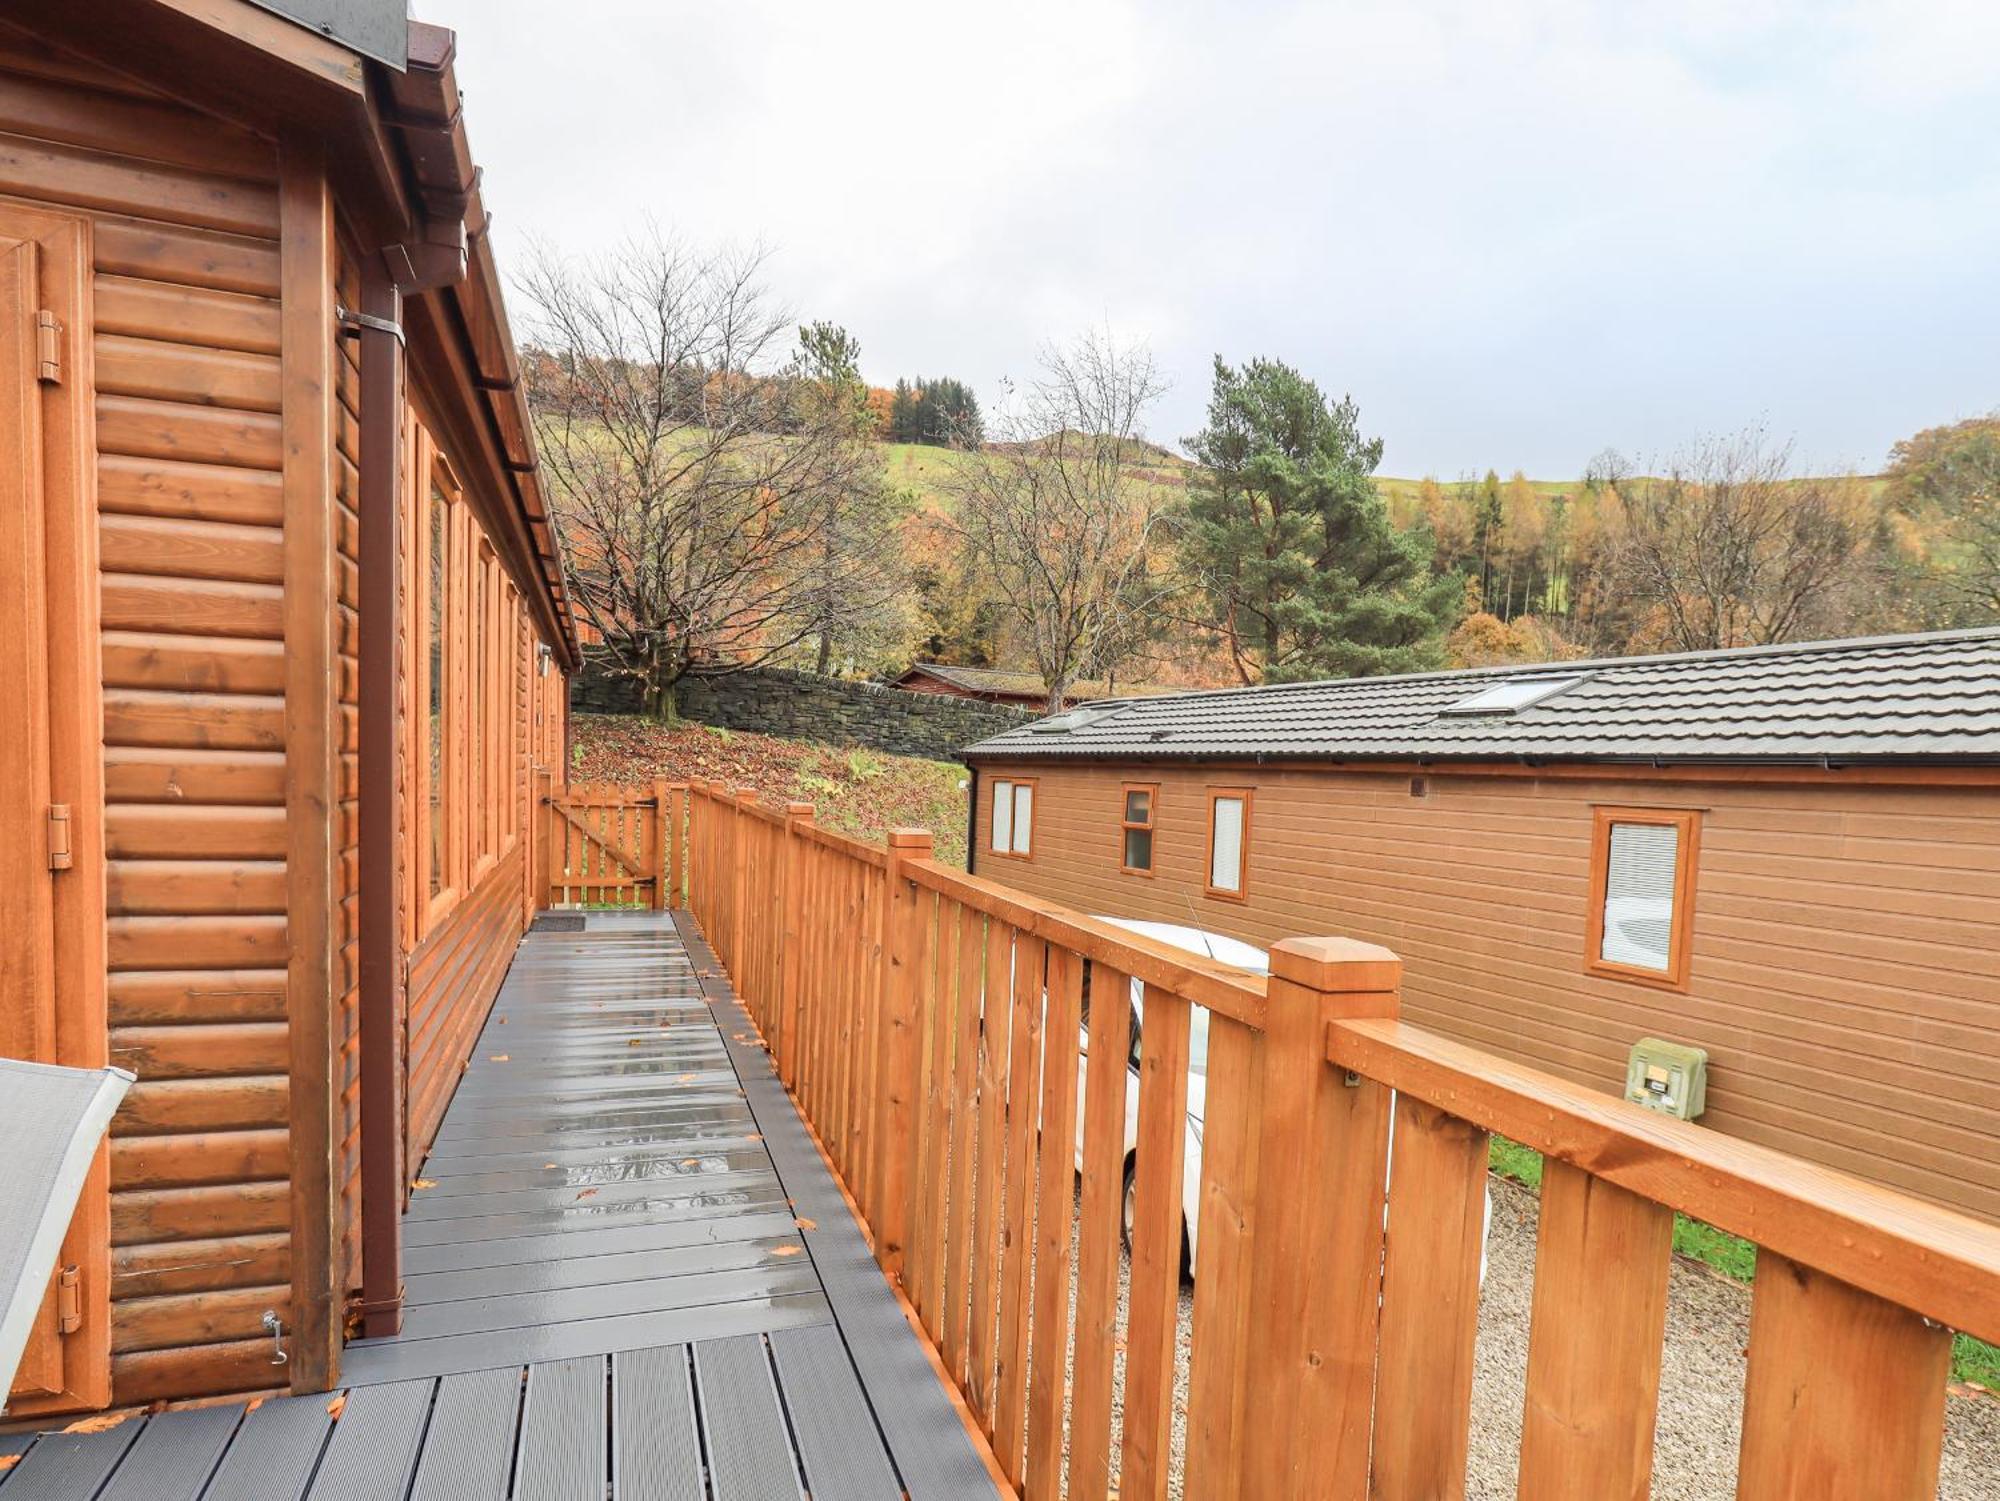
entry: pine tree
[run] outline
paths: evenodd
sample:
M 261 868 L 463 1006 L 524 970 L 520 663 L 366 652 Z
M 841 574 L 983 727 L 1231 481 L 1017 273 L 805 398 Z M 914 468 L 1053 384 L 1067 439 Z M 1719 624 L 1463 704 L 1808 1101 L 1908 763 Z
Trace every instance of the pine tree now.
M 1431 571 L 1432 547 L 1422 530 L 1397 531 L 1372 478 L 1383 446 L 1360 435 L 1357 406 L 1350 398 L 1331 404 L 1314 383 L 1278 360 L 1258 360 L 1234 370 L 1217 358 L 1207 426 L 1188 443 L 1204 471 L 1191 487 L 1179 528 L 1184 565 L 1205 593 L 1214 618 L 1245 681 L 1280 681 L 1422 670 L 1440 664 L 1444 637 L 1463 611 L 1464 583 Z

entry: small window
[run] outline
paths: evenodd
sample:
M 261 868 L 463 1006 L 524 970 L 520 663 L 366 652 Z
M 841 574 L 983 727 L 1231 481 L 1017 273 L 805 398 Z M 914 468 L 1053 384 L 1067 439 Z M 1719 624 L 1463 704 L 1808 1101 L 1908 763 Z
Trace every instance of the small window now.
M 1596 809 L 1592 854 L 1587 969 L 1592 973 L 1684 990 L 1689 971 L 1693 909 L 1693 885 L 1700 816 L 1692 810 Z
M 1211 789 L 1208 852 L 1208 895 L 1233 900 L 1243 900 L 1249 831 L 1251 792 L 1247 789 Z
M 1031 854 L 1034 784 L 1030 781 L 998 778 L 993 782 L 990 849 L 993 853 L 1028 859 Z
M 1153 872 L 1154 828 L 1158 789 L 1156 784 L 1126 784 L 1122 790 L 1121 829 L 1121 869 L 1125 872 L 1151 876 Z

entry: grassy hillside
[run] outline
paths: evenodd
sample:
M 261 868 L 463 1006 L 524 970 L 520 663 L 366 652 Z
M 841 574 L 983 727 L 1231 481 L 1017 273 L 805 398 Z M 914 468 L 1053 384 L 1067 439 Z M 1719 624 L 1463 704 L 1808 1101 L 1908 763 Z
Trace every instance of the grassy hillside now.
M 816 822 L 873 842 L 894 826 L 920 826 L 933 830 L 937 859 L 963 869 L 965 862 L 965 768 L 959 765 L 683 723 L 670 725 L 644 717 L 578 714 L 574 719 L 573 779 L 642 782 L 658 777 L 716 779 L 754 790 L 769 802 L 802 801 L 814 803 Z

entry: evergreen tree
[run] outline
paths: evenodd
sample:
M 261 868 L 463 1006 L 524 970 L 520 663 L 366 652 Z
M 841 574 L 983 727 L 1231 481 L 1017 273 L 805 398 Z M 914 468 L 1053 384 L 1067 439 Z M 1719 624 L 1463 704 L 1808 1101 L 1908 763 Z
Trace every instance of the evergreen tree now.
M 917 441 L 917 398 L 908 380 L 899 378 L 895 385 L 892 399 L 889 432 L 890 441 L 898 443 L 911 443 Z
M 1244 681 L 1280 681 L 1422 670 L 1440 665 L 1444 638 L 1463 610 L 1464 583 L 1431 571 L 1432 546 L 1422 530 L 1397 531 L 1371 476 L 1381 457 L 1381 441 L 1362 438 L 1353 400 L 1331 404 L 1315 384 L 1278 360 L 1258 360 L 1234 370 L 1217 358 L 1207 426 L 1188 443 L 1204 471 L 1190 489 L 1180 526 L 1183 563 L 1203 591 Z

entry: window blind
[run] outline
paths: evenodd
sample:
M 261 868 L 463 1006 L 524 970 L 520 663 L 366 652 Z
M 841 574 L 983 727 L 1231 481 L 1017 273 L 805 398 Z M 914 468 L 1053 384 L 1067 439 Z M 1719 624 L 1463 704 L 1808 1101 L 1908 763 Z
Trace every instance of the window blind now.
M 1663 973 L 1670 971 L 1679 832 L 1674 825 L 1614 823 L 1609 832 L 1600 959 Z
M 1244 817 L 1244 802 L 1240 797 L 1215 798 L 1212 804 L 1212 826 L 1210 887 L 1216 890 L 1235 893 L 1241 890 Z

